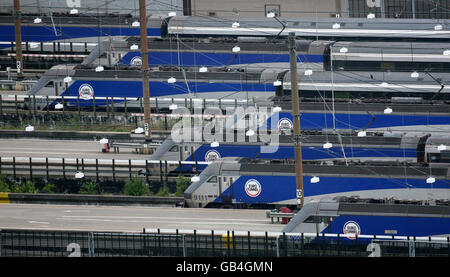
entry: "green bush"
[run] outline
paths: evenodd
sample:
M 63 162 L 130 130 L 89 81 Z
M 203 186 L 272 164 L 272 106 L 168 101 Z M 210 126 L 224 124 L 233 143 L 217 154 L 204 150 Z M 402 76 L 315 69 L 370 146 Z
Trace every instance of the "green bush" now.
M 83 183 L 79 191 L 80 194 L 99 194 L 99 186 L 96 182 L 90 181 L 88 181 Z
M 182 197 L 184 193 L 184 191 L 188 188 L 191 183 L 189 178 L 181 176 L 179 176 L 176 182 L 176 189 L 175 196 L 180 197 Z
M 26 182 L 14 188 L 14 191 L 11 192 L 26 193 L 38 193 L 38 191 L 35 187 L 33 182 L 31 181 L 26 181 Z
M 159 191 L 155 194 L 157 195 L 155 196 L 166 197 L 170 195 L 170 193 L 169 189 L 165 186 L 164 186 L 162 187 L 161 187 Z
M 0 176 L 0 192 L 10 192 L 10 183 L 6 176 L 2 174 Z
M 54 193 L 56 189 L 56 187 L 53 183 L 49 183 L 47 184 L 42 188 L 41 192 L 46 193 Z
M 133 177 L 132 179 L 128 180 L 125 184 L 123 189 L 123 193 L 126 195 L 135 196 L 140 196 L 151 195 L 150 190 L 148 184 L 144 182 L 141 178 L 137 177 Z

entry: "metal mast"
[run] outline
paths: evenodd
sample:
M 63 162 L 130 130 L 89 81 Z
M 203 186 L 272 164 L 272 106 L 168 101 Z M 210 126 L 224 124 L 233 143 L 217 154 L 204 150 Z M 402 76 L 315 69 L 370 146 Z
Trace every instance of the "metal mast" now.
M 148 53 L 147 27 L 146 8 L 146 0 L 139 0 L 140 16 L 141 51 L 142 63 L 141 69 L 143 78 L 143 87 L 144 109 L 144 122 L 145 138 L 146 142 L 151 142 L 151 118 L 150 99 L 149 76 Z
M 23 79 L 23 61 L 22 48 L 21 27 L 21 17 L 20 4 L 20 0 L 14 0 L 14 5 L 15 25 L 15 29 L 16 51 L 16 58 L 17 76 L 17 80 L 19 80 Z
M 302 158 L 301 145 L 300 122 L 299 100 L 298 85 L 297 64 L 297 60 L 295 40 L 295 32 L 289 32 L 288 40 L 290 59 L 291 84 L 291 88 L 293 128 L 294 133 L 293 136 L 295 155 L 295 164 L 296 182 L 297 202 L 297 206 L 299 209 L 303 207 L 304 201 L 303 178 Z

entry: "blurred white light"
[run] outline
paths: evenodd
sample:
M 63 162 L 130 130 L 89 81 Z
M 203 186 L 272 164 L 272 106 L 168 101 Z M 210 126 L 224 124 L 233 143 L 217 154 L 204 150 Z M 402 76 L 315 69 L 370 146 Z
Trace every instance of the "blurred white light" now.
M 269 18 L 274 18 L 275 17 L 275 13 L 274 12 L 271 12 L 267 13 L 266 17 Z
M 136 133 L 134 134 L 140 134 L 144 132 L 144 129 L 140 127 L 139 127 L 137 128 L 136 128 L 134 132 Z
M 39 45 L 40 44 L 36 42 L 32 42 L 30 43 L 29 44 L 30 48 L 37 48 Z
M 25 131 L 29 132 L 34 131 L 34 127 L 35 126 L 29 125 L 25 128 Z
M 437 25 L 435 25 L 434 30 L 438 31 L 443 29 L 443 26 L 439 24 Z
M 366 135 L 366 131 L 359 131 L 357 135 L 359 137 L 365 137 Z
M 110 141 L 108 139 L 104 138 L 103 138 L 99 141 L 101 145 L 102 144 L 106 144 Z
M 38 17 L 34 19 L 34 23 L 37 24 L 42 23 L 42 19 Z
M 304 74 L 305 75 L 307 76 L 312 75 L 313 71 L 309 69 L 305 71 Z
M 240 47 L 238 46 L 236 46 L 232 48 L 232 52 L 233 52 L 235 53 L 240 52 Z
M 448 56 L 450 56 L 450 50 L 445 50 L 443 53 L 443 55 Z
M 426 183 L 429 183 L 430 184 L 435 182 L 435 178 L 434 177 L 430 177 L 426 179 Z
M 136 20 L 136 22 L 135 20 L 132 24 L 133 27 L 139 27 L 140 26 L 140 22 Z
M 201 68 L 200 66 L 199 72 L 203 73 L 208 71 L 208 68 L 204 66 L 202 66 Z
M 283 83 L 279 80 L 275 80 L 277 81 L 274 81 L 273 85 L 276 86 L 281 86 L 282 84 Z
M 347 53 L 348 52 L 348 48 L 344 47 L 343 47 L 341 48 L 340 49 L 340 53 Z
M 326 149 L 328 149 L 332 147 L 332 143 L 328 142 L 327 141 L 324 145 L 323 143 L 323 148 Z
M 95 70 L 96 72 L 100 72 L 104 70 L 104 67 L 102 66 L 97 66 Z
M 232 28 L 236 28 L 240 27 L 240 23 L 239 22 L 235 22 L 232 24 Z
M 412 77 L 410 78 L 418 78 L 419 77 L 419 73 L 417 71 L 413 71 L 415 72 L 412 72 L 410 76 Z
M 169 107 L 170 110 L 174 110 L 178 108 L 179 107 L 175 104 L 171 104 Z
M 367 19 L 371 19 L 375 18 L 375 14 L 371 13 L 370 12 L 367 16 Z
M 198 182 L 200 179 L 200 177 L 198 176 L 194 176 L 191 178 L 191 182 Z
M 210 146 L 213 147 L 219 147 L 219 142 L 215 141 L 211 143 Z
M 392 108 L 388 107 L 384 110 L 385 115 L 386 114 L 389 114 L 393 112 Z
M 380 86 L 385 87 L 387 87 L 389 84 L 386 82 L 382 82 L 380 85 Z
M 84 177 L 84 173 L 82 172 L 78 172 L 75 174 L 75 178 L 80 179 Z
M 283 109 L 281 107 L 277 106 L 273 108 L 273 112 L 279 112 Z
M 250 129 L 250 131 L 249 129 L 246 133 L 246 136 L 251 136 L 255 135 L 255 132 L 254 131 Z
M 338 23 L 336 23 L 332 25 L 332 28 L 335 29 L 340 29 L 340 24 Z
M 315 176 L 313 176 L 310 180 L 311 183 L 318 183 L 320 180 L 320 178 Z
M 130 46 L 130 49 L 133 50 L 137 50 L 138 49 L 138 45 L 134 44 Z
M 76 9 L 71 9 L 70 12 L 70 14 L 78 14 L 78 10 Z
M 169 83 L 175 83 L 176 82 L 176 78 L 172 77 L 171 77 L 166 81 Z
M 55 106 L 55 109 L 59 109 L 57 110 L 62 109 L 64 108 L 64 105 L 61 103 L 57 103 Z
M 437 147 L 438 151 L 443 151 L 447 150 L 447 146 L 443 144 L 442 144 Z
M 72 80 L 73 79 L 69 76 L 68 76 L 64 78 L 64 82 L 66 83 L 70 83 Z
M 172 17 L 177 15 L 176 12 L 169 12 L 168 15 L 170 17 Z

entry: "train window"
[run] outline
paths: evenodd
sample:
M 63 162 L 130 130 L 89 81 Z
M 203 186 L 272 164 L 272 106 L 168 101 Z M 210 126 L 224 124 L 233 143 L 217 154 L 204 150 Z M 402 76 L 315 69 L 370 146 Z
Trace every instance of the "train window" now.
M 328 224 L 332 222 L 333 220 L 333 218 L 329 216 L 321 216 L 313 215 L 304 220 L 305 223 L 321 223 Z
M 178 145 L 173 146 L 172 148 L 170 148 L 169 152 L 178 152 L 179 150 L 179 149 Z
M 210 183 L 217 183 L 217 176 L 213 176 L 209 178 L 207 182 Z

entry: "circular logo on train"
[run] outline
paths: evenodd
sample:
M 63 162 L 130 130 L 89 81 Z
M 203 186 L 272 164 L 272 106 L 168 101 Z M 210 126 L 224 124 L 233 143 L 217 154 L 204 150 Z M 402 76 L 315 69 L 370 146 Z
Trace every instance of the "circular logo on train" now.
M 221 158 L 220 153 L 215 150 L 210 150 L 206 152 L 205 156 L 205 160 L 206 162 L 210 162 L 218 159 Z
M 136 56 L 132 58 L 130 62 L 130 65 L 135 66 L 142 66 L 142 58 L 140 56 Z
M 353 221 L 349 221 L 344 224 L 343 231 L 344 234 L 347 234 L 349 239 L 355 239 L 356 237 L 356 235 L 360 235 L 361 230 L 359 225 L 355 222 Z
M 94 91 L 92 87 L 88 84 L 82 84 L 79 88 L 79 94 L 80 98 L 85 99 L 83 100 L 88 100 L 92 98 L 94 94 Z
M 278 130 L 281 131 L 288 131 L 292 130 L 293 126 L 293 125 L 292 121 L 288 118 L 283 118 L 278 121 Z
M 245 193 L 251 197 L 257 197 L 261 192 L 261 185 L 258 181 L 254 179 L 249 179 L 245 184 Z

